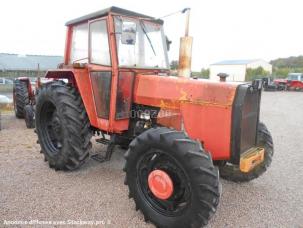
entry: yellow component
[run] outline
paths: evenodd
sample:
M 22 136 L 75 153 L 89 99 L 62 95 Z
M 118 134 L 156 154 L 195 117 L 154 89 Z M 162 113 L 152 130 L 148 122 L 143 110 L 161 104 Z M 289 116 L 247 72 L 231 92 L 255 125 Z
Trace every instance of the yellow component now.
M 264 148 L 262 148 L 256 147 L 258 148 L 253 147 L 255 148 L 252 148 L 242 154 L 240 160 L 240 171 L 246 173 L 250 171 L 256 167 L 258 165 L 264 161 L 264 152 L 265 152 Z

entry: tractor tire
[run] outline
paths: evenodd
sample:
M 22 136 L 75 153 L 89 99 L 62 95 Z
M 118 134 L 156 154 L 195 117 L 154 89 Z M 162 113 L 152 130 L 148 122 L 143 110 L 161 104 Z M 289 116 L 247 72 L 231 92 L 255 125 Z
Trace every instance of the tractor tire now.
M 265 124 L 261 123 L 260 122 L 258 126 L 257 141 L 257 145 L 264 148 L 265 149 L 264 160 L 264 161 L 252 170 L 250 172 L 246 173 L 241 172 L 238 165 L 234 165 L 228 163 L 223 166 L 219 166 L 220 174 L 220 176 L 224 179 L 235 182 L 247 182 L 257 178 L 266 172 L 272 161 L 272 158 L 274 153 L 273 140 L 271 135 Z
M 25 115 L 25 119 L 26 127 L 30 129 L 35 128 L 35 121 L 34 116 L 35 118 L 34 110 L 32 105 L 26 105 L 24 108 Z
M 89 152 L 91 148 L 91 142 L 92 132 L 90 128 L 90 123 L 80 95 L 75 88 L 60 81 L 53 81 L 42 86 L 42 87 L 37 98 L 36 109 L 36 130 L 38 137 L 38 143 L 40 143 L 41 151 L 45 157 L 45 161 L 48 161 L 50 168 L 54 168 L 56 170 L 74 170 L 80 167 L 89 157 Z
M 126 172 L 125 183 L 129 188 L 129 197 L 134 199 L 136 206 L 136 210 L 140 209 L 144 215 L 145 221 L 150 221 L 158 227 L 200 227 L 207 224 L 209 219 L 215 212 L 219 202 L 221 186 L 219 182 L 219 176 L 218 169 L 214 167 L 210 154 L 204 151 L 200 143 L 192 140 L 186 136 L 184 132 L 180 132 L 163 127 L 152 128 L 144 132 L 133 140 L 129 146 L 128 150 L 125 154 L 126 163 L 123 170 Z M 167 199 L 160 198 L 153 194 L 148 181 L 153 171 L 158 171 L 167 173 L 172 179 L 173 187 L 173 191 Z
M 21 81 L 18 79 L 17 78 L 14 82 L 13 92 L 13 96 L 14 106 L 15 116 L 18 118 L 24 118 L 25 113 L 24 110 L 25 105 L 29 104 L 29 94 L 28 90 L 27 85 L 25 82 Z

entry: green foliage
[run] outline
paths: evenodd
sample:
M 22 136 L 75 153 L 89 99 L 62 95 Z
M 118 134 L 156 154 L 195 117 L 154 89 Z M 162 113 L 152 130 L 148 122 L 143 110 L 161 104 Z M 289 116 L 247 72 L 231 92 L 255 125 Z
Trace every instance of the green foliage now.
M 192 77 L 198 78 L 209 79 L 210 70 L 208 69 L 206 69 L 202 68 L 201 72 L 194 72 L 194 70 L 191 74 L 191 78 Z
M 200 72 L 192 71 L 191 73 L 191 77 L 200 78 L 209 79 L 210 71 L 211 70 L 202 68 Z M 171 75 L 175 75 L 176 77 L 178 68 L 179 65 L 179 62 L 177 60 L 173 60 L 172 62 L 171 60 L 170 67 L 171 71 Z
M 259 67 L 255 69 L 249 68 L 246 70 L 246 81 L 251 81 L 255 79 L 258 79 L 268 76 L 270 73 L 262 68 L 263 67 Z
M 191 77 L 197 78 L 201 78 L 201 72 L 197 72 L 193 71 L 191 73 Z
M 209 79 L 210 75 L 210 71 L 208 67 L 207 69 L 202 68 L 201 70 L 201 74 L 202 78 Z
M 289 73 L 303 73 L 303 67 L 299 68 L 291 68 L 283 67 L 281 68 L 277 67 L 273 67 L 273 77 L 278 78 L 285 78 L 287 77 Z
M 297 57 L 279 58 L 270 62 L 273 66 L 273 76 L 276 78 L 286 78 L 289 73 L 303 73 L 303 56 L 299 56 Z
M 178 68 L 179 62 L 177 60 L 173 60 L 172 62 L 171 60 L 170 66 L 171 70 L 177 70 Z
M 273 67 L 273 76 L 276 78 L 286 78 L 289 73 L 290 73 L 290 69 L 288 68 L 283 68 Z
M 294 57 L 292 56 L 293 57 L 283 58 L 279 58 L 275 60 L 270 61 L 270 63 L 274 66 L 278 68 L 291 68 L 289 69 L 296 68 L 303 68 L 303 56 Z

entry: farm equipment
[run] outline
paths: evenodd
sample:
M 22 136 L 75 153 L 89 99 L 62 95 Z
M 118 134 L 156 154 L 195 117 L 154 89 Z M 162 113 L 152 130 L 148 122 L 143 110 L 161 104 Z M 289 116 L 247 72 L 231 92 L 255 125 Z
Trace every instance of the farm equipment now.
M 39 91 L 39 89 L 42 83 L 45 83 L 51 81 L 51 79 L 47 79 L 38 77 L 36 78 L 23 77 L 19 77 L 13 81 L 13 100 L 15 115 L 18 118 L 23 118 L 25 119 L 26 127 L 29 128 L 35 128 L 35 113 L 36 97 Z M 34 81 L 30 80 L 34 78 Z
M 17 118 L 24 118 L 27 128 L 33 128 L 35 127 L 34 116 L 35 94 L 35 92 L 28 77 L 20 77 L 14 80 L 13 95 L 14 110 Z
M 275 82 L 271 79 L 273 78 L 267 77 L 263 78 L 262 77 L 264 91 L 275 91 L 279 88 L 278 87 Z
M 95 141 L 108 145 L 105 157 L 99 157 L 99 161 L 108 161 L 116 145 L 128 148 L 125 154 L 126 163 L 124 169 L 126 173 L 125 182 L 129 189 L 129 197 L 134 199 L 137 209 L 141 210 L 146 221 L 150 221 L 159 227 L 199 227 L 206 224 L 217 208 L 221 192 L 220 177 L 237 182 L 246 182 L 258 177 L 266 171 L 272 161 L 273 151 L 272 137 L 264 124 L 259 119 L 262 82 L 257 80 L 251 84 L 220 82 L 213 82 L 208 80 L 169 76 L 169 68 L 166 39 L 163 30 L 163 21 L 159 19 L 115 7 L 111 7 L 67 22 L 67 35 L 64 62 L 59 69 L 48 71 L 45 77 L 53 80 L 40 86 L 36 99 L 35 120 L 38 139 L 43 154 L 50 167 L 56 170 L 73 170 L 79 168 L 89 157 L 92 135 L 100 135 Z
M 277 90 L 286 90 L 299 91 L 303 91 L 303 73 L 289 73 L 287 78 L 285 79 L 275 79 L 274 81 L 275 86 L 276 84 Z

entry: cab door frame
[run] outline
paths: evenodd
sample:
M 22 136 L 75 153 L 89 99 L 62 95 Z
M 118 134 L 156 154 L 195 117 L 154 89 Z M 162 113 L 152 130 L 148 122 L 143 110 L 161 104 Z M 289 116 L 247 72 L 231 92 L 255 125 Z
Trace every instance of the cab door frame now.
M 112 60 L 110 65 L 105 65 L 97 63 L 92 63 L 92 44 L 91 39 L 92 31 L 91 27 L 93 23 L 100 22 L 105 20 L 108 39 L 108 47 L 110 58 L 112 58 L 111 53 L 110 41 L 108 23 L 108 18 L 106 15 L 105 17 L 99 18 L 92 20 L 88 21 L 88 65 L 87 63 L 88 74 L 91 86 L 92 94 L 93 94 L 94 106 L 95 111 L 98 125 L 98 128 L 107 132 L 110 131 L 110 111 L 111 103 L 110 105 L 111 97 L 113 72 L 112 67 Z M 108 77 L 108 73 L 110 73 L 110 80 L 109 85 L 106 83 L 105 76 Z M 102 88 L 107 88 L 105 87 L 109 86 L 108 91 L 103 92 Z M 109 107 L 103 102 L 107 103 L 104 99 L 109 99 Z M 103 116 L 104 112 L 109 112 L 108 116 Z
M 93 99 L 94 99 L 95 107 L 94 106 L 97 116 L 98 128 L 105 131 L 109 133 L 120 133 L 127 130 L 129 126 L 129 118 L 123 119 L 116 119 L 116 109 L 119 73 L 117 54 L 116 40 L 114 20 L 113 16 L 110 14 L 104 17 L 93 20 L 88 21 L 88 67 L 89 79 L 91 82 L 91 88 L 94 94 Z M 91 58 L 92 54 L 91 31 L 91 26 L 94 22 L 106 20 L 107 32 L 110 56 L 111 61 L 111 65 L 105 65 L 92 63 Z M 98 101 L 98 97 L 95 96 L 96 86 L 96 81 L 93 81 L 96 76 L 91 76 L 97 74 L 96 72 L 102 73 L 103 72 L 110 72 L 111 74 L 110 92 L 107 94 L 109 101 L 109 113 L 108 118 L 104 118 L 100 117 L 100 112 L 98 115 L 98 109 L 97 105 L 100 105 L 100 101 Z

